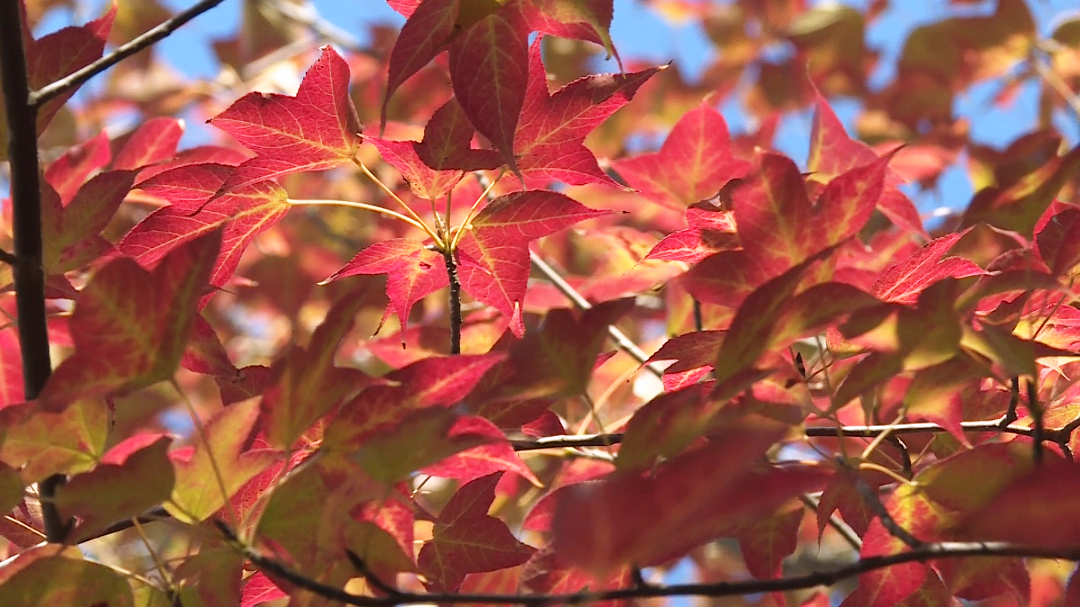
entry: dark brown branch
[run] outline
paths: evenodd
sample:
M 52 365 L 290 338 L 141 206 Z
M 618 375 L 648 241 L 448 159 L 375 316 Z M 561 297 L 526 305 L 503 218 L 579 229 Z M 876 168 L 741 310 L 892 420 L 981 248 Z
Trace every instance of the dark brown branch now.
M 39 107 L 50 100 L 78 86 L 117 63 L 165 38 L 190 20 L 220 4 L 224 0 L 202 0 L 190 8 L 174 16 L 87 66 L 36 91 L 23 98 L 28 100 L 30 105 Z
M 1029 379 L 1026 382 L 1028 401 L 1028 408 L 1033 420 L 1033 424 L 1032 435 L 1034 450 L 1033 458 L 1036 465 L 1041 464 L 1043 460 L 1043 442 L 1045 439 L 1045 432 L 1043 416 L 1043 411 L 1038 400 L 1037 388 L 1035 382 Z
M 854 484 L 861 499 L 879 519 L 882 525 L 890 535 L 900 540 L 909 547 L 915 550 L 923 548 L 926 544 L 913 535 L 896 522 L 880 499 L 876 491 L 867 484 L 858 473 L 847 464 L 843 458 L 837 456 L 836 460 L 841 468 L 845 468 Z
M 888 431 L 892 435 L 948 432 L 945 428 L 933 423 L 921 422 L 889 425 L 845 426 L 818 426 L 805 428 L 805 436 L 832 438 L 839 436 L 872 438 Z M 623 437 L 622 433 L 604 434 L 550 436 L 534 439 L 514 439 L 510 442 L 516 451 L 587 447 L 600 447 L 620 443 Z M 1028 427 L 1011 425 L 1002 428 L 998 420 L 984 421 L 961 422 L 960 427 L 969 432 L 1001 432 L 1025 436 L 1034 436 L 1034 430 Z M 1068 441 L 1066 431 L 1070 432 L 1080 426 L 1080 420 L 1058 430 L 1044 432 L 1043 439 L 1055 442 Z
M 14 267 L 18 262 L 18 258 L 14 254 L 0 248 L 0 262 L 6 263 Z
M 370 570 L 366 563 L 361 557 L 350 550 L 346 550 L 346 554 L 350 562 L 359 573 L 361 573 L 371 586 L 389 596 L 399 596 L 402 594 L 400 590 L 383 580 Z
M 884 439 L 896 448 L 900 454 L 902 471 L 905 477 L 909 479 L 913 478 L 913 464 L 910 453 L 905 443 L 897 436 L 890 434 Z
M 456 261 L 454 257 L 454 252 L 449 249 L 443 252 L 449 283 L 449 302 L 451 342 L 449 350 L 451 355 L 459 355 L 461 350 L 462 311 L 461 304 L 461 286 L 458 274 Z
M 420 593 L 404 592 L 384 597 L 359 596 L 309 578 L 264 555 L 242 542 L 225 523 L 215 520 L 217 526 L 226 539 L 254 565 L 270 574 L 317 595 L 346 604 L 364 607 L 387 607 L 395 605 L 426 603 L 466 603 L 509 604 L 539 607 L 621 599 L 684 596 L 723 597 L 806 589 L 833 584 L 869 572 L 900 564 L 948 558 L 980 557 L 1014 557 L 1041 558 L 1080 561 L 1080 546 L 1061 548 L 1047 548 L 996 542 L 946 542 L 926 544 L 916 550 L 893 555 L 866 557 L 850 565 L 827 571 L 767 580 L 753 580 L 730 582 L 669 585 L 638 585 L 622 589 L 564 594 L 545 594 L 523 595 L 451 593 Z
M 14 250 L 13 274 L 16 293 L 17 323 L 22 359 L 25 398 L 30 401 L 39 395 L 51 373 L 51 364 L 45 304 L 41 210 L 37 137 L 37 109 L 28 102 L 30 92 L 21 27 L 21 19 L 18 1 L 0 2 L 0 69 L 9 137 L 8 145 Z M 65 481 L 63 476 L 54 475 L 41 482 L 38 487 L 46 535 L 48 542 L 63 542 L 71 526 L 62 520 L 54 504 L 56 487 Z

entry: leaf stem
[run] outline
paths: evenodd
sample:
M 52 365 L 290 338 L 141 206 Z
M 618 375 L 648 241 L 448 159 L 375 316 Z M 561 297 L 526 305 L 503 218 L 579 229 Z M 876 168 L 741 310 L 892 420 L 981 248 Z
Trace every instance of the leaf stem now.
M 13 272 L 25 398 L 30 401 L 38 396 L 52 372 L 45 305 L 42 230 L 37 135 L 37 108 L 31 101 L 19 6 L 19 2 L 0 2 L 0 78 L 7 119 L 10 196 L 12 200 L 12 229 L 14 241 L 14 254 Z M 53 475 L 40 482 L 38 488 L 47 540 L 53 543 L 63 542 L 71 528 L 71 521 L 63 521 L 54 503 L 56 488 L 65 482 L 64 475 Z
M 359 202 L 325 199 L 289 199 L 288 204 L 296 206 L 342 206 L 361 209 L 389 216 L 409 224 L 423 231 L 433 238 L 437 246 L 442 246 L 443 241 L 425 224 L 417 220 L 386 208 Z
M 461 350 L 462 310 L 461 303 L 461 286 L 459 278 L 453 249 L 448 247 L 442 251 L 444 257 L 449 283 L 449 305 L 451 338 L 449 352 L 452 356 L 460 354 Z
M 224 0 L 202 0 L 190 8 L 176 15 L 85 67 L 40 89 L 29 94 L 27 104 L 38 107 L 76 87 L 124 59 L 152 45 L 168 36 L 190 20 L 220 4 Z M 9 40 L 5 34 L 4 39 Z
M 459 241 L 463 232 L 472 220 L 475 212 L 481 203 L 490 199 L 490 194 L 492 190 L 505 173 L 504 167 L 497 176 L 487 184 L 484 190 L 470 208 L 464 221 L 458 226 L 450 243 L 451 250 L 456 250 Z
M 369 179 L 370 179 L 383 191 L 400 205 L 415 222 L 414 225 L 418 225 L 438 244 L 443 242 L 438 235 L 425 224 L 420 216 L 392 190 L 387 186 L 362 162 L 354 157 L 353 161 Z
M 216 483 L 224 501 L 224 507 L 234 528 L 239 525 L 239 516 L 229 498 L 229 494 L 226 488 L 223 475 L 214 455 L 205 427 L 193 406 L 174 378 L 171 382 L 179 394 L 191 418 L 203 448 L 206 448 L 206 455 L 213 471 Z

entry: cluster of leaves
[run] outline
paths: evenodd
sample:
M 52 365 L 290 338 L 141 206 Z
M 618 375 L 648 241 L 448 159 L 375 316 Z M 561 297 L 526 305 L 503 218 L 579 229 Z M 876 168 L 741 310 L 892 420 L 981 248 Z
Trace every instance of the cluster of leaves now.
M 248 92 L 222 110 L 211 89 L 173 86 L 150 50 L 123 63 L 80 106 L 65 105 L 73 87 L 38 107 L 40 174 L 41 255 L 49 344 L 60 359 L 42 390 L 25 383 L 19 273 L 5 267 L 0 305 L 12 321 L 0 334 L 0 511 L 6 561 L 0 565 L 0 604 L 144 605 L 391 604 L 414 602 L 628 601 L 670 594 L 743 595 L 745 604 L 831 605 L 833 578 L 796 575 L 857 560 L 843 605 L 1053 605 L 1080 601 L 1080 529 L 1074 520 L 1080 487 L 1080 307 L 1080 152 L 1052 127 L 1055 112 L 1079 100 L 1080 20 L 1065 21 L 1044 41 L 1022 0 L 1001 0 L 991 16 L 949 18 L 911 32 L 890 85 L 870 92 L 865 29 L 878 12 L 791 2 L 650 2 L 659 11 L 699 19 L 722 52 L 698 85 L 686 84 L 675 67 L 620 64 L 618 73 L 567 78 L 595 51 L 620 58 L 611 40 L 612 0 L 388 0 L 406 20 L 399 32 L 375 31 L 373 49 L 307 48 L 277 61 L 308 66 L 293 94 Z M 53 3 L 27 2 L 22 10 L 28 84 L 37 90 L 99 58 L 115 28 L 127 39 L 169 12 L 114 6 L 95 21 L 34 39 L 30 28 Z M 1000 151 L 977 146 L 952 114 L 952 98 L 977 81 L 1003 76 L 1044 86 L 1041 125 Z M 287 49 L 328 24 L 287 19 L 291 2 L 248 0 L 244 37 L 218 44 L 218 59 L 251 89 L 271 82 L 247 69 L 260 55 Z M 976 193 L 956 216 L 929 231 L 902 185 L 929 186 L 966 149 Z M 771 148 L 783 112 L 813 107 L 806 167 Z M 185 123 L 169 116 L 182 108 L 208 121 L 235 141 L 177 150 Z M 737 93 L 760 119 L 760 130 L 733 138 L 716 103 Z M 861 140 L 849 136 L 827 99 L 836 94 L 862 97 Z M 120 106 L 149 117 L 123 136 L 89 132 Z M 666 587 L 649 578 L 688 560 L 703 584 Z M 627 153 L 629 136 L 670 130 L 656 152 Z M 4 241 L 23 239 L 10 216 L 19 199 L 5 203 Z M 64 520 L 63 537 L 45 536 L 42 510 Z M 766 57 L 777 43 L 795 50 L 779 64 Z M 138 77 L 154 83 L 136 97 L 124 82 Z M 40 501 L 33 487 L 64 480 Z

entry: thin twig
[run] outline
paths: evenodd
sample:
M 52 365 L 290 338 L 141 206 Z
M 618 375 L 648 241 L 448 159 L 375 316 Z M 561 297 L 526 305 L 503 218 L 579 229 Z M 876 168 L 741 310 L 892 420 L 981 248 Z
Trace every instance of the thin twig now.
M 704 596 L 709 597 L 738 596 L 814 588 L 820 586 L 829 586 L 858 575 L 900 564 L 949 558 L 984 557 L 1038 558 L 1080 561 L 1080 546 L 1053 548 L 1021 545 L 1002 542 L 945 542 L 925 544 L 916 550 L 889 555 L 865 557 L 852 564 L 827 571 L 772 579 L 729 582 L 664 585 L 637 585 L 621 589 L 561 594 L 416 593 L 407 592 L 381 597 L 356 595 L 306 577 L 240 541 L 237 534 L 226 524 L 216 518 L 214 522 L 226 539 L 255 566 L 270 574 L 321 597 L 360 607 L 386 607 L 409 604 L 470 603 L 519 605 L 531 607 L 627 599 L 679 596 Z
M 910 548 L 918 550 L 927 544 L 917 538 L 897 523 L 880 499 L 875 490 L 869 486 L 855 470 L 851 468 L 843 458 L 837 456 L 836 460 L 840 466 L 846 469 L 852 480 L 862 500 L 878 517 L 883 527 L 894 537 L 900 540 Z
M 1019 402 L 1019 378 L 1015 376 L 1010 379 L 1010 398 L 1006 412 L 999 423 L 1002 429 L 1010 425 L 1018 419 L 1017 409 Z
M 370 569 L 362 558 L 351 550 L 346 549 L 346 553 L 347 557 L 356 570 L 361 573 L 372 587 L 390 596 L 401 596 L 401 590 L 384 581 L 373 572 Z
M 174 16 L 87 66 L 36 91 L 31 92 L 27 98 L 29 105 L 38 107 L 78 86 L 117 63 L 165 38 L 192 19 L 220 4 L 224 0 L 202 0 L 190 8 Z
M 18 262 L 18 258 L 14 254 L 0 248 L 0 261 L 14 267 Z
M 904 475 L 909 479 L 913 478 L 913 464 L 910 453 L 905 443 L 897 436 L 890 434 L 885 440 L 895 447 L 901 455 L 901 464 Z
M 1080 117 L 1080 96 L 1073 92 L 1059 75 L 1049 67 L 1045 65 L 1036 57 L 1032 57 L 1031 62 L 1036 72 L 1043 80 L 1061 96 L 1076 116 Z
M 533 266 L 577 307 L 583 310 L 592 309 L 592 304 L 585 299 L 548 264 L 534 252 L 530 250 L 530 260 Z M 641 364 L 654 375 L 660 379 L 663 375 L 663 369 L 654 363 L 647 363 L 649 356 L 618 328 L 612 325 L 608 327 L 608 334 L 620 349 L 624 351 Z
M 332 43 L 355 53 L 369 55 L 371 54 L 369 50 L 365 49 L 361 42 L 346 31 L 336 26 L 321 16 L 311 1 L 298 5 L 277 0 L 269 3 L 271 7 L 283 16 L 307 27 L 317 35 Z
M 19 5 L 18 1 L 0 2 L 0 41 L 4 42 L 0 54 L 0 76 L 7 118 L 10 192 L 12 200 L 12 227 L 14 242 L 13 278 L 16 291 L 17 322 L 21 352 L 25 399 L 30 400 L 37 398 L 51 374 L 51 363 L 45 304 L 42 231 L 37 135 L 37 107 L 31 104 Z M 64 475 L 53 475 L 40 482 L 38 488 L 47 540 L 51 542 L 64 542 L 71 527 L 71 521 L 62 520 L 54 501 L 56 490 L 65 480 Z
M 815 426 L 804 428 L 806 437 L 833 438 L 838 436 L 872 438 L 885 433 L 896 435 L 949 432 L 946 428 L 930 422 L 887 425 L 843 426 Z M 516 451 L 586 447 L 600 447 L 621 442 L 623 437 L 622 433 L 613 433 L 605 436 L 599 434 L 550 436 L 532 439 L 515 439 L 510 441 Z M 1026 436 L 1033 436 L 1034 432 L 1032 428 L 1012 425 L 1001 428 L 998 420 L 986 421 L 960 422 L 960 427 L 966 431 L 975 432 L 998 432 Z M 1080 420 L 1076 420 L 1062 429 L 1046 432 L 1043 439 L 1058 442 L 1062 440 L 1068 441 L 1066 431 L 1071 432 L 1080 426 Z

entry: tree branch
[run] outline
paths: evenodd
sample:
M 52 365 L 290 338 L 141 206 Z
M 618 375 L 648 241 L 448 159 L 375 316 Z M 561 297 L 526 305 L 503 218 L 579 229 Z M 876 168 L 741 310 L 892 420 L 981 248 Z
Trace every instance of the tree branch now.
M 39 107 L 54 98 L 78 86 L 124 59 L 139 52 L 166 37 L 190 20 L 220 4 L 224 0 L 202 0 L 190 8 L 178 14 L 116 49 L 112 52 L 87 66 L 36 91 L 30 92 L 28 98 L 28 105 Z
M 461 350 L 462 311 L 461 304 L 461 286 L 458 274 L 456 262 L 454 258 L 454 251 L 448 247 L 443 253 L 449 282 L 449 304 L 451 341 L 449 350 L 451 355 L 459 355 Z
M 30 401 L 39 395 L 52 371 L 45 305 L 41 209 L 37 136 L 37 108 L 29 102 L 30 93 L 18 1 L 0 2 L 0 69 L 9 137 L 8 146 L 14 246 L 13 274 L 16 293 L 17 323 L 21 353 L 25 398 Z M 47 541 L 63 542 L 71 526 L 60 517 L 54 502 L 56 488 L 65 481 L 63 475 L 54 475 L 39 483 L 38 488 Z
M 14 254 L 0 248 L 0 261 L 14 267 L 18 262 L 18 258 Z
M 703 596 L 710 597 L 737 596 L 829 586 L 861 574 L 900 564 L 938 559 L 972 557 L 1014 557 L 1041 558 L 1080 561 L 1080 546 L 1053 548 L 1020 545 L 1000 542 L 942 542 L 922 545 L 919 549 L 892 555 L 865 557 L 850 565 L 827 571 L 765 580 L 669 585 L 644 584 L 621 589 L 563 594 L 539 594 L 529 595 L 472 593 L 422 593 L 400 592 L 383 597 L 359 596 L 309 578 L 266 556 L 242 542 L 231 528 L 223 522 L 215 519 L 214 523 L 229 542 L 255 566 L 270 574 L 321 597 L 360 607 L 387 607 L 396 605 L 426 603 L 433 604 L 456 604 L 465 603 L 508 604 L 542 607 L 558 604 L 578 604 L 597 601 L 678 596 Z
M 887 425 L 845 426 L 813 426 L 804 429 L 805 435 L 809 437 L 834 438 L 838 436 L 871 438 L 887 432 L 893 435 L 948 432 L 947 428 L 928 422 Z M 565 435 L 544 437 L 532 439 L 514 439 L 510 441 L 516 451 L 587 447 L 599 447 L 620 443 L 623 438 L 623 433 L 609 434 Z M 1035 433 L 1034 428 L 1012 425 L 1002 427 L 999 420 L 961 422 L 959 427 L 970 432 L 999 432 L 1024 436 L 1034 437 Z M 1080 427 L 1080 418 L 1060 429 L 1043 431 L 1043 440 L 1057 443 L 1068 442 L 1070 434 Z

